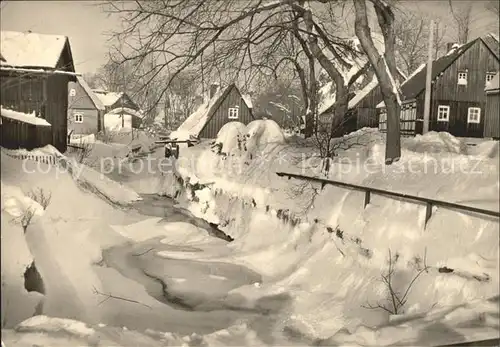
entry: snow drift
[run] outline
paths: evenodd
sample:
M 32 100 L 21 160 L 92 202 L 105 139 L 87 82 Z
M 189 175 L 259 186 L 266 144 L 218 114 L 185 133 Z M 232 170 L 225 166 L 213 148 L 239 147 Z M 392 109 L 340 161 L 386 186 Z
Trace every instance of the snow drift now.
M 320 187 L 310 183 L 280 178 L 274 172 L 282 171 L 314 176 L 319 173 L 312 160 L 314 148 L 283 143 L 273 127 L 261 121 L 247 126 L 255 159 L 240 162 L 237 171 L 229 168 L 236 163 L 214 154 L 209 145 L 199 145 L 185 151 L 183 163 L 194 162 L 199 164 L 191 166 L 179 163 L 178 175 L 185 187 L 176 186 L 174 178 L 165 186 L 164 193 L 178 195 L 178 190 L 203 191 L 203 198 L 186 197 L 184 204 L 199 215 L 204 215 L 202 205 L 210 205 L 209 219 L 219 221 L 219 226 L 236 239 L 230 245 L 231 253 L 218 256 L 220 260 L 239 262 L 266 276 L 263 285 L 243 287 L 232 292 L 246 298 L 246 305 L 252 307 L 257 299 L 273 294 L 287 292 L 294 298 L 286 324 L 306 335 L 327 338 L 346 327 L 350 329 L 362 325 L 378 325 L 388 321 L 390 315 L 382 309 L 368 309 L 374 305 L 387 305 L 388 287 L 382 282 L 381 271 L 387 271 L 389 264 L 397 269 L 396 287 L 403 292 L 425 263 L 429 268 L 411 287 L 405 304 L 397 314 L 424 314 L 433 308 L 458 305 L 474 300 L 483 300 L 498 294 L 498 220 L 436 207 L 424 231 L 425 206 L 374 195 L 369 205 L 364 209 L 362 193 L 332 186 Z M 475 206 L 499 211 L 498 161 L 493 159 L 491 143 L 471 154 L 461 141 L 446 133 L 432 133 L 403 141 L 403 158 L 389 167 L 383 164 L 384 135 L 375 130 L 364 129 L 348 136 L 353 141 L 362 143 L 346 151 L 341 151 L 329 174 L 332 179 Z M 193 254 L 193 259 L 217 259 L 217 255 L 205 256 Z M 208 159 L 218 161 L 215 165 L 201 165 Z

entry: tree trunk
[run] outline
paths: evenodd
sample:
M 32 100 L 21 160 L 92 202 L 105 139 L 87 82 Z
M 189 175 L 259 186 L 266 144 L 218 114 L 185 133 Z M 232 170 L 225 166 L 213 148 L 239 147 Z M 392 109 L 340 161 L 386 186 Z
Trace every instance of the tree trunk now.
M 380 55 L 375 46 L 371 37 L 371 32 L 368 24 L 366 4 L 365 0 L 354 0 L 355 12 L 355 31 L 366 54 L 375 71 L 381 90 L 382 95 L 387 109 L 387 137 L 386 144 L 385 161 L 388 165 L 399 160 L 401 153 L 400 126 L 400 106 L 398 100 L 398 92 L 396 88 L 394 75 L 391 70 L 395 71 L 394 44 L 393 28 L 390 25 L 390 16 L 393 12 L 383 2 L 379 3 L 378 0 L 372 0 L 376 9 L 379 20 L 379 24 L 385 26 L 381 28 L 384 35 L 385 46 L 386 50 L 384 57 Z M 379 17 L 384 15 L 383 22 Z

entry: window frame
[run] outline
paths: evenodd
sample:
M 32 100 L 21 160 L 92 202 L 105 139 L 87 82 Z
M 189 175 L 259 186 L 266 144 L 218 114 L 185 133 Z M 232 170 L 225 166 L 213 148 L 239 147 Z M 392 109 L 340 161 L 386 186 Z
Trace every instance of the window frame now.
M 457 77 L 457 84 L 460 85 L 467 85 L 468 81 L 468 71 L 459 71 Z M 466 76 L 463 78 L 460 77 L 462 74 Z
M 448 105 L 438 105 L 437 116 L 437 121 L 440 122 L 449 122 L 450 110 L 450 106 Z M 446 111 L 446 118 L 444 118 L 440 117 L 440 111 Z
M 74 118 L 74 122 L 79 124 L 83 123 L 83 113 L 75 113 L 73 114 Z M 79 117 L 80 119 L 80 120 L 78 119 Z
M 239 119 L 239 108 L 237 107 L 232 107 L 228 108 L 228 119 L 233 119 L 231 120 Z
M 481 120 L 481 108 L 479 107 L 470 107 L 468 108 L 467 123 L 470 124 L 480 124 Z M 477 120 L 471 120 L 471 115 L 475 115 L 475 113 L 471 113 L 471 111 L 477 111 Z
M 487 71 L 485 80 L 486 82 L 484 83 L 487 83 L 494 79 L 494 78 L 496 74 L 497 73 L 488 72 Z M 491 79 L 488 79 L 489 78 Z

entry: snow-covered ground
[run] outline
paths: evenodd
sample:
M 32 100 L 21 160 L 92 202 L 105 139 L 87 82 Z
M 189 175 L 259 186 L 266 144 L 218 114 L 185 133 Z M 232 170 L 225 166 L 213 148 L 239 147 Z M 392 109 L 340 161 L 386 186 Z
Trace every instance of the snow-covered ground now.
M 317 176 L 320 172 L 312 144 L 284 136 L 272 121 L 255 121 L 246 127 L 234 122 L 225 126 L 217 140 L 181 150 L 181 158 L 175 165 L 175 173 L 139 170 L 132 162 L 123 185 L 104 179 L 90 167 L 82 170 L 85 181 L 34 162 L 21 162 L 2 153 L 2 241 L 7 238 L 19 251 L 14 252 L 2 243 L 2 322 L 6 317 L 2 338 L 6 345 L 131 345 L 273 345 L 304 345 L 319 342 L 329 345 L 434 345 L 499 337 L 499 261 L 498 220 L 437 208 L 424 230 L 425 207 L 374 195 L 365 210 L 362 193 L 329 186 L 323 187 L 277 176 L 277 170 Z M 495 210 L 499 210 L 498 143 L 484 142 L 470 149 L 446 133 L 433 133 L 403 141 L 403 159 L 392 166 L 383 165 L 383 135 L 365 128 L 344 140 L 363 144 L 340 152 L 328 176 L 334 179 Z M 231 244 L 208 236 L 202 229 L 182 222 L 171 223 L 176 214 L 169 208 L 163 218 L 149 218 L 131 210 L 112 207 L 106 200 L 126 207 L 135 200 L 133 191 L 140 193 L 160 192 L 174 196 L 194 215 L 216 224 L 235 239 Z M 23 269 L 34 260 L 44 282 L 43 314 L 17 325 L 32 315 L 42 295 L 24 292 Z M 148 276 L 161 280 L 180 304 L 191 307 L 192 312 L 158 301 L 157 294 L 162 291 Z M 29 191 L 40 186 L 53 194 L 46 211 L 27 197 Z M 36 212 L 24 235 L 18 216 L 30 208 Z M 47 174 L 25 174 L 22 164 L 32 171 L 39 165 Z M 404 302 L 391 304 L 391 292 Z M 161 160 L 161 150 L 148 160 Z M 383 277 L 388 278 L 389 266 L 391 270 L 390 289 Z M 22 310 L 14 310 L 13 303 L 23 303 Z M 54 319 L 50 317 L 70 318 L 78 321 Z M 109 267 L 97 266 L 104 261 Z

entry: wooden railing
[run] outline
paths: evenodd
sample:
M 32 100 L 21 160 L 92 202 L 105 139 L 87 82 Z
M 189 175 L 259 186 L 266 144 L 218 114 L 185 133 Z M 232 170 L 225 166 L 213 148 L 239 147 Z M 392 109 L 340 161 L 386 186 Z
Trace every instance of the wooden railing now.
M 58 163 L 58 159 L 55 155 L 51 154 L 41 154 L 21 153 L 17 153 L 16 150 L 12 150 L 4 149 L 2 147 L 2 152 L 8 156 L 15 159 L 22 160 L 30 160 L 47 164 L 51 165 L 55 165 Z
M 365 192 L 364 203 L 364 208 L 370 203 L 371 195 L 374 194 L 407 200 L 416 203 L 421 203 L 426 205 L 426 209 L 424 229 L 432 215 L 432 210 L 433 206 L 438 206 L 454 210 L 464 211 L 492 217 L 500 218 L 500 212 L 464 205 L 438 200 L 407 194 L 395 192 L 353 184 L 337 181 L 313 177 L 290 173 L 280 172 L 275 173 L 281 177 L 288 177 L 288 179 L 292 178 L 320 183 L 322 188 L 326 185 L 331 185 L 344 188 L 361 191 Z

